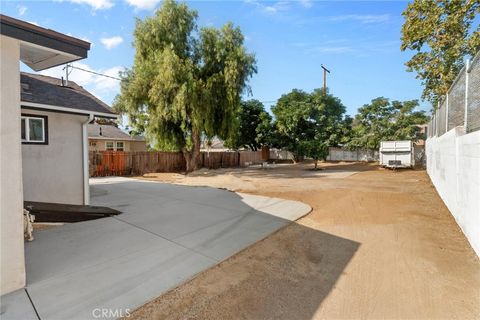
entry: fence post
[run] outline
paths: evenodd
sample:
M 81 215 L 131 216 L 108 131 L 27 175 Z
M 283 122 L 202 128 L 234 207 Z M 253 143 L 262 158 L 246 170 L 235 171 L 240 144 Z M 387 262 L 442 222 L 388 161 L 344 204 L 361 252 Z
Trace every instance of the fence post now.
M 445 133 L 449 131 L 449 126 L 448 128 L 449 122 L 449 116 L 448 118 L 449 110 L 449 91 L 447 91 L 445 103 L 446 108 L 445 115 Z
M 464 128 L 466 134 L 468 131 L 468 97 L 469 77 L 470 61 L 471 60 L 467 59 L 465 69 L 466 78 L 465 79 L 465 102 L 464 121 Z

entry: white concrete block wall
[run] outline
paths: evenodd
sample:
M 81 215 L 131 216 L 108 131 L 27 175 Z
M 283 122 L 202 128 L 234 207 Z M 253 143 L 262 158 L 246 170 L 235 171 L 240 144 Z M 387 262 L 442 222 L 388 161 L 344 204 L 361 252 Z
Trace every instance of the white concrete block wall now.
M 350 150 L 339 148 L 333 147 L 329 147 L 329 155 L 327 156 L 327 160 L 332 161 L 379 161 L 379 155 L 378 151 L 366 150 L 361 149 L 357 150 Z
M 480 257 L 480 130 L 466 135 L 462 127 L 457 127 L 439 137 L 433 137 L 428 139 L 426 143 L 427 163 L 427 171 L 440 196 L 452 214 L 478 256 Z

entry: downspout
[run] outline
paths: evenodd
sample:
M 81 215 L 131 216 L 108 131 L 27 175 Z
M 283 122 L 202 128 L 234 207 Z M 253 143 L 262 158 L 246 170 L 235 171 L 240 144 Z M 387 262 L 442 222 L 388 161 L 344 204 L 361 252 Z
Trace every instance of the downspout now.
M 82 123 L 82 143 L 83 151 L 82 149 L 83 159 L 83 174 L 84 182 L 83 180 L 84 193 L 83 191 L 84 199 L 84 205 L 90 205 L 89 178 L 89 165 L 88 142 L 88 134 L 87 125 L 94 120 L 94 114 L 89 114 L 88 120 Z

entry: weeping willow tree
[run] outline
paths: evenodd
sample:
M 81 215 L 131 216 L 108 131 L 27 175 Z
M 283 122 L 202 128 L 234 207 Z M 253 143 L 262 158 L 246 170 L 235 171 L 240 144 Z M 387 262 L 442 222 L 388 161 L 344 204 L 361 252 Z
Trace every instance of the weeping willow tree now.
M 136 52 L 132 68 L 122 73 L 121 90 L 114 103 L 114 108 L 119 112 L 128 116 L 130 126 L 136 133 L 145 133 L 154 144 L 157 149 L 182 151 L 186 161 L 187 173 L 196 169 L 200 153 L 201 137 L 219 137 L 226 140 L 234 136 L 238 128 L 237 117 L 242 93 L 248 89 L 247 81 L 256 71 L 256 60 L 253 54 L 248 53 L 244 45 L 244 38 L 239 28 L 229 23 L 218 29 L 211 27 L 196 29 L 197 12 L 189 9 L 187 5 L 178 3 L 172 0 L 166 0 L 154 16 L 141 20 L 137 20 L 134 35 L 134 45 Z

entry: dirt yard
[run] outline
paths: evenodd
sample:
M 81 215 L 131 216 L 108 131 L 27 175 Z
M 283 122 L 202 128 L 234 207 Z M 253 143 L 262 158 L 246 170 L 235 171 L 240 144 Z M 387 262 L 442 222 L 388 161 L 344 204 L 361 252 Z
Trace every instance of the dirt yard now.
M 281 165 L 266 169 L 203 170 L 187 176 L 176 174 L 155 174 L 145 178 L 190 185 L 204 185 L 263 195 L 303 201 L 314 208 L 310 214 L 173 290 L 133 312 L 129 319 L 384 319 L 480 319 L 480 263 L 461 231 L 437 194 L 425 171 L 404 170 L 393 172 L 368 164 L 324 163 L 320 171 L 310 171 L 311 165 Z

